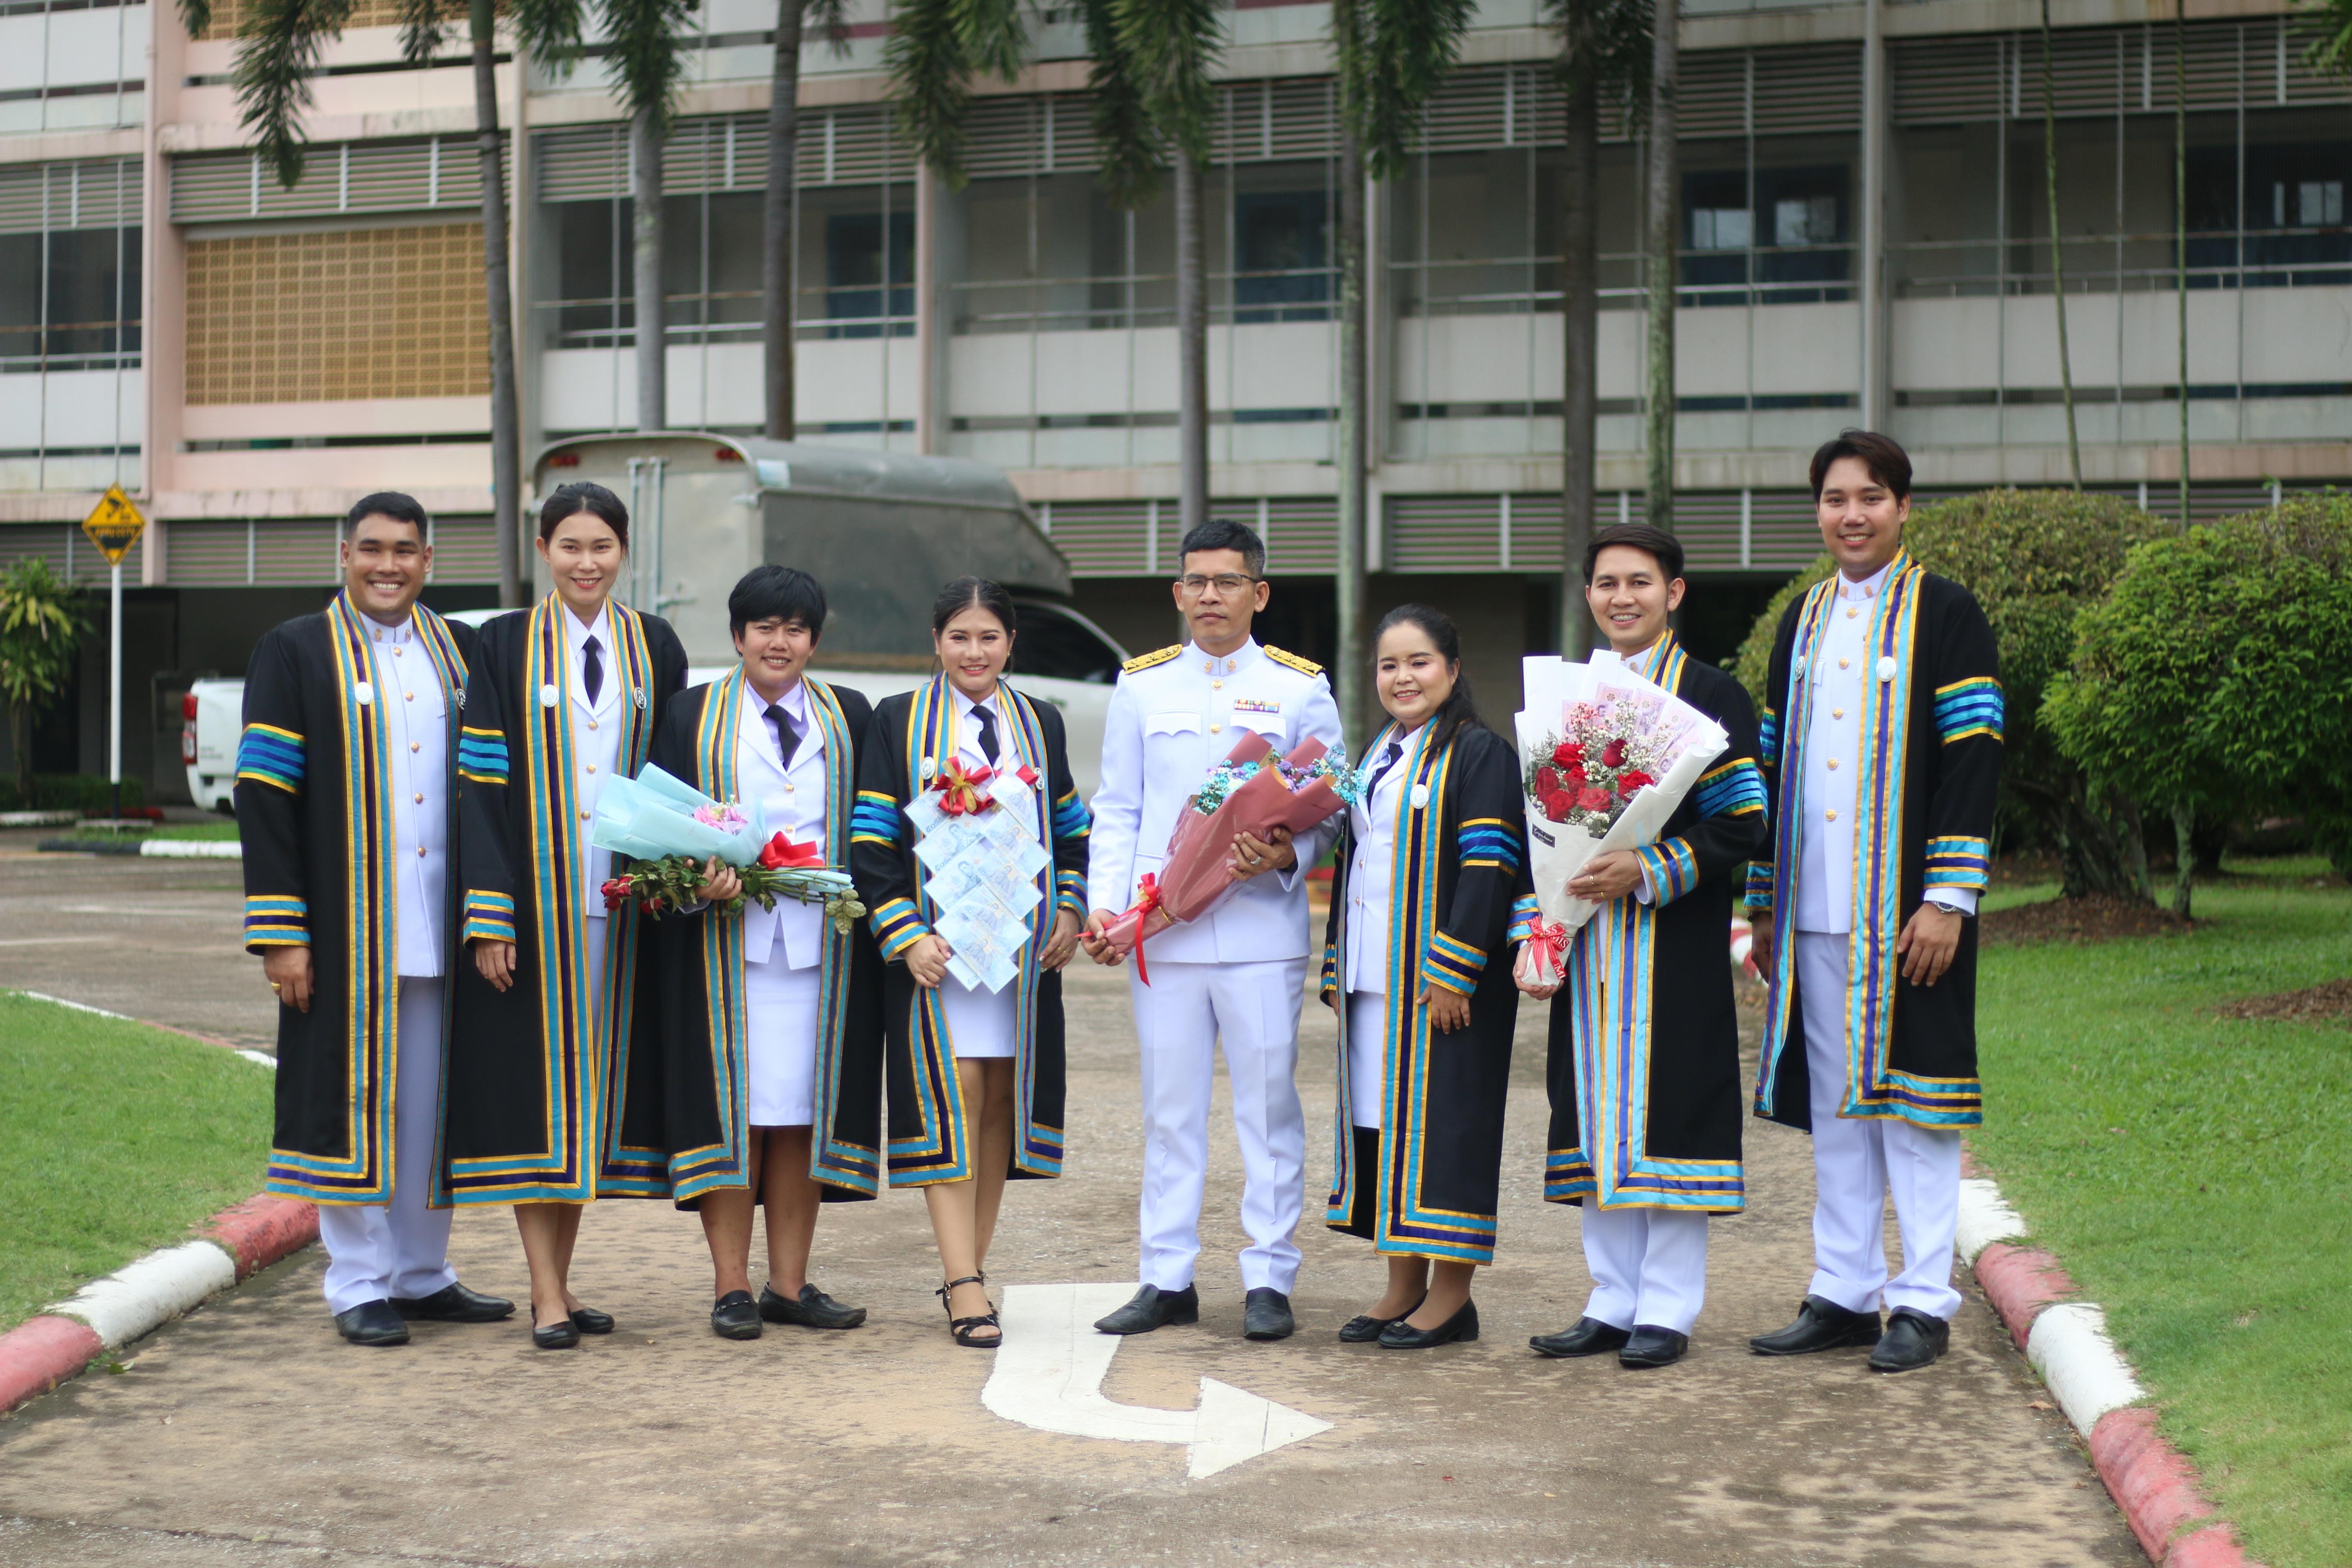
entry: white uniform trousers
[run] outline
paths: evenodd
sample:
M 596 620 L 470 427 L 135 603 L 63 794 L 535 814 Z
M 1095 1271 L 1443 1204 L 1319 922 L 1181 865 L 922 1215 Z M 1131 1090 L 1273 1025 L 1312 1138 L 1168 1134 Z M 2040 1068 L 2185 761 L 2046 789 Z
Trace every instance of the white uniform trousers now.
M 1384 1107 L 1387 998 L 1383 993 L 1351 991 L 1346 994 L 1348 1049 L 1344 1069 L 1348 1077 L 1351 1125 L 1361 1128 L 1381 1129 Z
M 331 1311 L 339 1313 L 377 1300 L 425 1298 L 457 1281 L 457 1273 L 446 1261 L 453 1210 L 428 1208 L 439 1115 L 443 979 L 403 977 L 400 985 L 393 1128 L 394 1180 L 390 1205 L 323 1205 L 319 1209 L 320 1238 L 329 1255 L 323 1290 Z
M 1243 1225 L 1252 1242 L 1239 1256 L 1244 1289 L 1293 1290 L 1301 1254 L 1294 1239 L 1303 1203 L 1305 1126 L 1295 1079 L 1297 1032 L 1307 960 L 1301 957 L 1237 963 L 1152 963 L 1150 985 L 1130 977 L 1139 1039 L 1145 1148 L 1139 1217 L 1141 1282 L 1171 1292 L 1191 1285 L 1200 1248 L 1198 1226 L 1204 1194 L 1214 1049 L 1222 1039 L 1244 1165 Z
M 1582 1315 L 1626 1331 L 1637 1326 L 1663 1328 L 1688 1336 L 1697 1320 L 1704 1298 L 1709 1215 L 1703 1212 L 1655 1207 L 1602 1208 L 1589 1195 L 1580 1207 L 1583 1250 L 1595 1285 Z
M 1850 936 L 1800 931 L 1794 935 L 1809 1068 L 1817 1194 L 1813 1225 L 1817 1267 L 1809 1291 L 1854 1312 L 1877 1310 L 1882 1294 L 1887 1310 L 1908 1308 L 1935 1319 L 1949 1320 L 1963 1300 L 1951 1284 L 1960 1179 L 1961 1134 L 1956 1130 L 1925 1128 L 1897 1118 L 1852 1119 L 1839 1117 L 1845 1084 L 1845 1012 L 1849 1000 Z M 1884 1212 L 1888 1196 L 1894 1201 L 1906 1267 L 1890 1280 L 1884 1240 Z

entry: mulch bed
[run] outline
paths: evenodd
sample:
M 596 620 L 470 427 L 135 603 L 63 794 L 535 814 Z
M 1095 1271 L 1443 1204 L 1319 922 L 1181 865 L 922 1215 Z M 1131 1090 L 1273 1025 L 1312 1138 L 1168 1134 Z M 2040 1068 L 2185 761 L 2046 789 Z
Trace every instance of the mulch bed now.
M 1979 943 L 1988 946 L 2055 942 L 2091 942 L 2141 936 L 2181 933 L 2199 922 L 2181 919 L 2165 909 L 2112 896 L 2093 896 L 2078 899 L 2053 899 L 1990 912 L 1980 919 Z
M 2312 1023 L 2331 1022 L 2352 1026 L 2352 977 L 2298 990 L 2246 998 L 2211 1009 L 2216 1016 L 2242 1019 L 2269 1019 Z

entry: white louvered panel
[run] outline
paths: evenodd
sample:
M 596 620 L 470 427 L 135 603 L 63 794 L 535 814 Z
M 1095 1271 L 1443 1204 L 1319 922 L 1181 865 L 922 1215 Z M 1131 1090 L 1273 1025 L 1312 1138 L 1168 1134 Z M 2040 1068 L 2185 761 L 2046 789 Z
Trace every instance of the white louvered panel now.
M 2321 30 L 2288 18 L 2276 18 L 2272 25 L 2284 31 L 2284 102 L 2289 105 L 2342 105 L 2352 100 L 2352 82 L 2315 71 L 2305 58 L 2307 50 L 2320 35 Z M 2255 96 L 2250 87 L 2249 97 Z
M 1749 567 L 1756 570 L 1793 571 L 1805 567 L 1823 552 L 1813 500 L 1808 489 L 1787 490 L 1758 490 L 1751 493 Z
M 1026 176 L 1044 168 L 1044 113 L 1042 100 L 1027 97 L 995 97 L 976 100 L 966 119 L 965 168 L 972 178 Z
M 339 534 L 338 522 L 326 520 L 266 520 L 254 522 L 254 570 L 251 581 L 258 584 L 285 585 L 332 583 L 339 574 L 336 554 Z
M 256 177 L 255 159 L 249 152 L 180 155 L 169 160 L 170 216 L 177 223 L 231 221 L 251 216 Z
M 1438 497 L 1394 497 L 1389 500 L 1386 534 L 1390 570 L 1398 573 L 1446 573 L 1500 569 L 1500 498 L 1495 494 Z
M 1217 89 L 1218 100 L 1211 119 L 1209 157 L 1213 163 L 1264 159 L 1269 140 L 1270 80 L 1260 79 L 1227 83 Z
M 65 575 L 68 533 L 72 525 L 53 523 L 0 523 L 0 571 L 37 556 L 47 558 L 53 571 L 61 576 Z M 86 548 L 79 552 L 103 564 L 103 559 L 94 548 Z
M 1266 569 L 1271 575 L 1325 575 L 1336 572 L 1338 563 L 1337 500 L 1330 497 L 1268 499 L 1260 512 L 1268 550 Z M 1234 509 L 1234 514 L 1250 521 L 1246 510 Z
M 68 549 L 71 562 L 70 582 L 80 587 L 94 588 L 107 584 L 111 572 L 103 554 L 84 539 L 61 539 L 59 550 L 44 550 L 53 567 L 65 575 Z M 143 534 L 121 562 L 125 584 L 137 584 L 144 579 L 144 553 L 152 532 Z
M 486 516 L 442 517 L 434 519 L 434 553 L 433 582 L 440 585 L 495 583 L 498 577 L 497 542 L 494 520 Z
M 1675 532 L 1685 552 L 1687 571 L 1737 569 L 1740 566 L 1741 492 L 1676 492 L 1675 499 Z
M 167 523 L 166 574 L 172 586 L 242 586 L 247 583 L 249 525 L 247 521 L 173 521 Z
M 625 128 L 615 125 L 597 125 L 537 132 L 533 136 L 537 195 L 541 201 L 558 202 L 609 198 L 626 192 L 628 163 Z
M 1092 118 L 1093 100 L 1087 95 L 1061 95 L 1046 100 L 1050 111 L 1045 163 L 1046 173 L 1093 171 L 1101 158 Z
M 804 131 L 800 150 L 799 179 L 813 184 L 867 184 L 913 178 L 914 166 L 910 154 L 893 145 L 887 107 L 876 105 L 826 110 L 824 117 L 826 124 L 814 139 Z
M 1862 51 L 1859 44 L 1822 44 L 1802 47 L 1763 49 L 1755 52 L 1754 90 L 1754 131 L 1759 135 L 1823 132 L 1857 130 L 1861 122 Z
M 1905 124 L 1993 121 L 2001 117 L 2005 38 L 1999 36 L 1898 42 L 1889 47 L 1890 98 L 1894 121 Z
M 1336 111 L 1331 81 L 1324 79 L 1286 79 L 1268 83 L 1266 111 L 1262 119 L 1263 151 L 1255 154 L 1244 153 L 1244 161 L 1252 155 L 1274 159 L 1321 158 L 1336 153 L 1338 146 Z
M 36 233 L 46 227 L 46 166 L 39 163 L 0 167 L 0 233 Z
M 1734 50 L 1681 55 L 1678 108 L 1678 134 L 1680 139 L 1739 137 L 1747 131 L 1747 52 Z
M 1053 506 L 1053 543 L 1069 560 L 1074 577 L 1137 575 L 1147 572 L 1147 501 L 1056 502 Z M 1172 501 L 1161 509 L 1172 514 Z
M 1423 145 L 1430 153 L 1476 151 L 1502 144 L 1505 121 L 1505 79 L 1508 67 L 1478 67 L 1454 71 L 1432 97 L 1423 124 Z

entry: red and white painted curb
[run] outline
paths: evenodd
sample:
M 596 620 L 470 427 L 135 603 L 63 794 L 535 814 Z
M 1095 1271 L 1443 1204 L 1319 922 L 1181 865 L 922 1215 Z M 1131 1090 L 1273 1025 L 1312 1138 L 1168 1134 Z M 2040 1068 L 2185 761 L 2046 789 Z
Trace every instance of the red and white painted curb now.
M 1984 1291 L 2019 1347 L 2044 1379 L 2057 1405 L 2088 1445 L 2092 1462 L 2151 1561 L 2161 1568 L 2258 1568 L 2202 1492 L 2195 1468 L 2158 1431 L 2157 1412 L 2142 1405 L 2147 1394 L 2106 1334 L 2102 1308 L 2074 1299 L 2078 1289 L 2053 1255 L 2019 1243 L 2028 1235 L 2023 1222 L 1990 1179 L 1974 1174 L 1962 1180 L 1957 1240 Z

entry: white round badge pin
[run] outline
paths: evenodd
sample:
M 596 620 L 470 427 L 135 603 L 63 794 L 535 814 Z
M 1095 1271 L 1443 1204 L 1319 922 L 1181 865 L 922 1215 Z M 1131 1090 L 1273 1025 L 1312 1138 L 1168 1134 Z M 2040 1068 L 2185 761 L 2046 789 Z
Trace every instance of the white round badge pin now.
M 373 703 L 374 694 L 371 683 L 362 680 L 354 683 L 353 689 L 354 700 L 358 704 L 365 706 Z
M 1418 810 L 1427 807 L 1430 796 L 1430 787 L 1426 783 L 1413 784 L 1410 793 L 1412 807 Z
M 1898 672 L 1897 661 L 1890 655 L 1878 659 L 1875 668 L 1876 679 L 1882 683 L 1890 682 L 1895 679 Z
M 551 683 L 543 685 L 540 689 L 539 700 L 543 708 L 552 709 L 558 706 L 560 700 L 560 692 L 556 686 Z
M 938 772 L 938 764 L 934 759 L 927 757 L 922 760 L 920 766 L 920 776 L 925 781 L 930 781 Z

